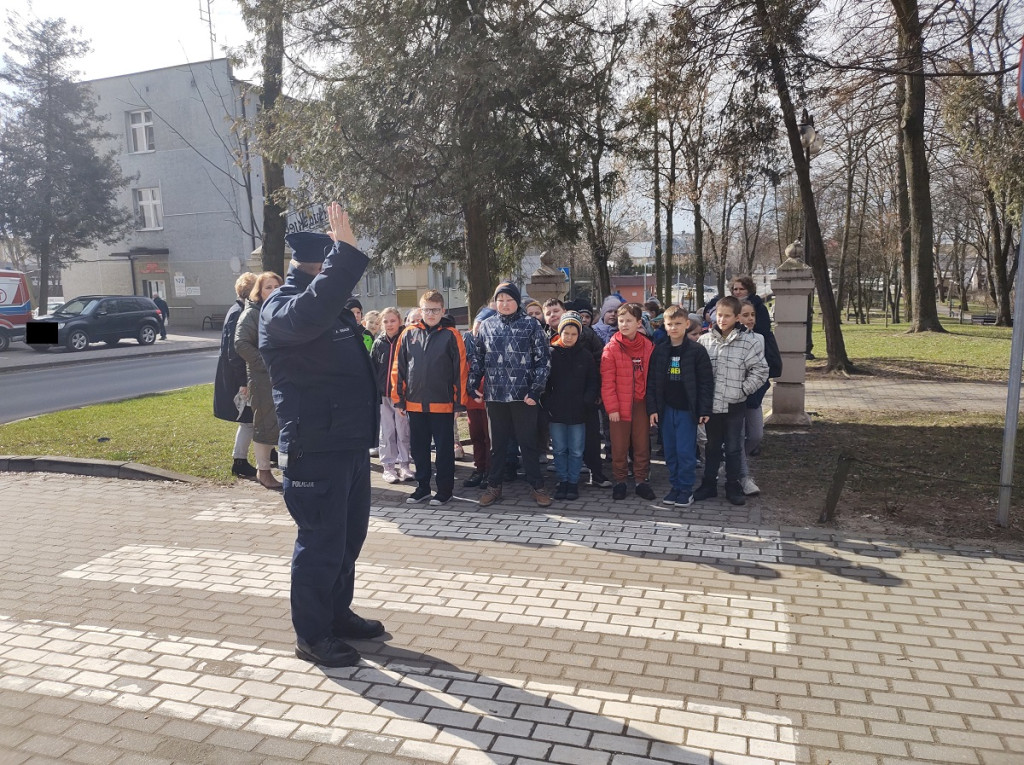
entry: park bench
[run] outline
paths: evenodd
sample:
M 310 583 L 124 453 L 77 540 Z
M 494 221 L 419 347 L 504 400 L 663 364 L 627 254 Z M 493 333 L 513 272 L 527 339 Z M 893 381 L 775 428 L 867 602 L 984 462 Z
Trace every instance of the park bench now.
M 212 313 L 204 317 L 202 321 L 201 328 L 206 330 L 208 323 L 210 329 L 216 329 L 222 327 L 225 317 L 225 313 Z
M 997 318 L 994 314 L 985 314 L 983 315 L 972 315 L 971 319 L 971 323 L 977 325 L 995 325 Z

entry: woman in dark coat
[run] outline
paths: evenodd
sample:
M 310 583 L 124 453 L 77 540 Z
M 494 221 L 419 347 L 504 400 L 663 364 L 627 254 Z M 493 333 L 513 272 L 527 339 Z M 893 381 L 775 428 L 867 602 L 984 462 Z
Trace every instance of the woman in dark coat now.
M 741 301 L 749 302 L 754 306 L 756 321 L 754 331 L 765 336 L 771 334 L 771 316 L 764 302 L 756 292 L 756 287 L 751 277 L 747 275 L 739 275 L 732 278 L 729 283 L 729 294 Z M 711 299 L 704 307 L 702 316 L 707 316 L 708 311 L 714 307 L 722 296 L 720 295 Z
M 278 440 L 279 428 L 269 374 L 258 347 L 259 312 L 266 298 L 283 283 L 281 277 L 272 272 L 264 272 L 258 276 L 239 319 L 235 335 L 235 351 L 245 360 L 247 371 L 247 388 L 253 412 L 253 448 L 257 463 L 257 481 L 267 489 L 281 490 L 282 484 L 272 475 L 270 459 L 272 451 Z
M 247 381 L 245 361 L 236 353 L 234 341 L 237 323 L 244 306 L 244 299 L 251 291 L 257 277 L 251 271 L 240 275 L 235 284 L 237 299 L 226 313 L 222 331 L 220 351 L 214 385 L 213 411 L 216 418 L 239 423 L 234 443 L 232 473 L 237 477 L 254 478 L 257 473 L 256 469 L 248 460 L 248 451 L 253 438 L 252 409 L 247 404 L 240 412 L 234 400 L 241 390 L 243 397 L 247 395 Z

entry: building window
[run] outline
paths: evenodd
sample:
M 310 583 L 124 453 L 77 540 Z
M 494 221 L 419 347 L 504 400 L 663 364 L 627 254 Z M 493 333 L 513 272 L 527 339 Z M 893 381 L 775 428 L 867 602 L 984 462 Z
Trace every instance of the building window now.
M 161 197 L 159 187 L 143 188 L 134 189 L 134 205 L 136 220 L 136 230 L 157 230 L 163 228 L 163 218 Z
M 129 152 L 135 153 L 155 151 L 155 143 L 151 110 L 140 110 L 129 112 Z

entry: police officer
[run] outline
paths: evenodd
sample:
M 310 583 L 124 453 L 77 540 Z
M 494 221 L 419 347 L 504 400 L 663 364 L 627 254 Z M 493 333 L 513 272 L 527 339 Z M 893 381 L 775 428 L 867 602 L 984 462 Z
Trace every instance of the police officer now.
M 367 639 L 385 634 L 383 623 L 362 618 L 352 612 L 355 564 L 366 536 L 370 509 L 370 475 L 369 448 L 376 445 L 379 423 L 379 398 L 369 356 L 363 345 L 361 329 L 344 305 L 363 274 L 369 259 L 359 251 L 345 211 L 334 202 L 329 207 L 330 236 L 306 231 L 286 236 L 294 256 L 284 285 L 267 298 L 261 312 L 259 347 L 269 370 L 280 427 L 279 462 L 284 472 L 283 490 L 285 503 L 298 528 L 292 563 L 291 606 L 297 657 L 328 667 L 350 666 L 359 662 L 359 653 L 343 639 Z

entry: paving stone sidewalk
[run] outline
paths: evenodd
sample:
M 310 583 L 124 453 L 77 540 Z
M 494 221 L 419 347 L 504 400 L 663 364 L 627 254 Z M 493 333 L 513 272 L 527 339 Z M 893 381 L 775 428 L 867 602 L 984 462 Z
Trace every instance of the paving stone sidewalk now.
M 375 472 L 374 515 L 358 574 L 357 607 L 389 627 L 390 639 L 358 643 L 365 659 L 360 667 L 324 671 L 294 658 L 287 597 L 293 528 L 280 497 L 248 482 L 231 487 L 159 483 L 37 473 L 0 475 L 0 763 L 159 763 L 530 764 L 636 765 L 640 763 L 722 765 L 961 763 L 1017 765 L 1024 761 L 1024 557 L 1009 552 L 923 547 L 761 527 L 756 501 L 741 509 L 714 502 L 683 511 L 630 499 L 614 504 L 607 490 L 585 488 L 581 500 L 542 511 L 528 502 L 524 484 L 509 484 L 506 503 L 484 511 L 470 501 L 439 508 L 404 505 L 411 486 L 387 486 Z

